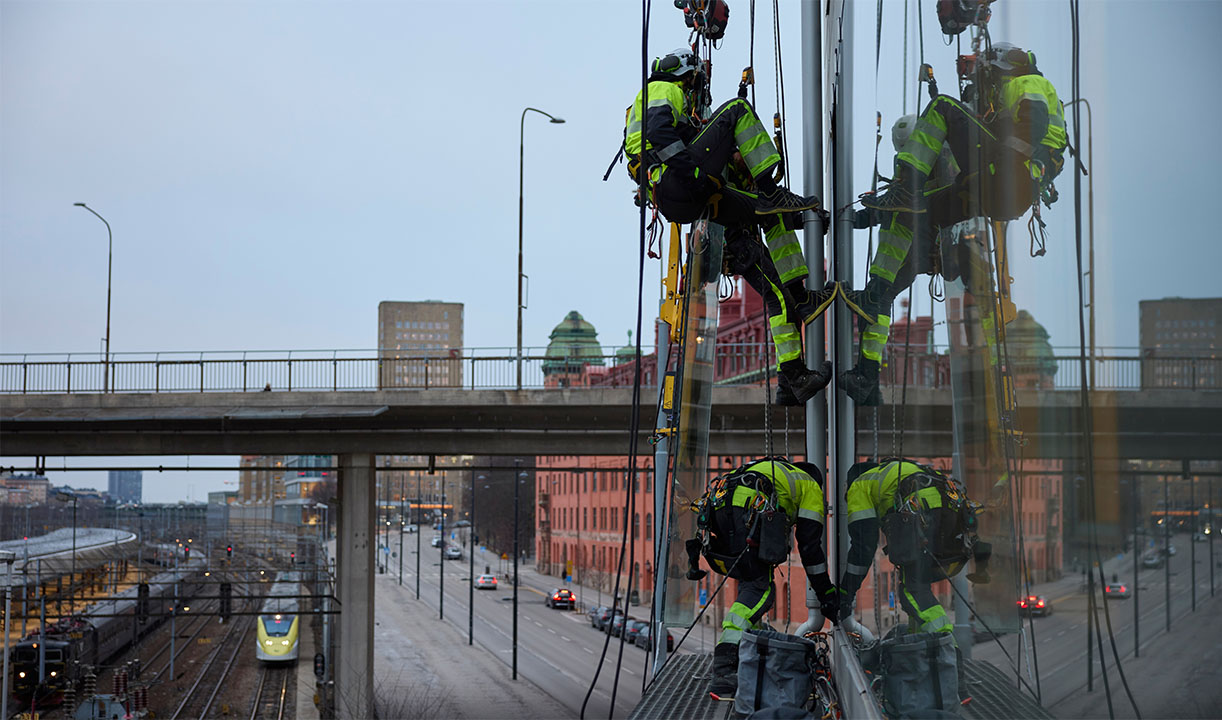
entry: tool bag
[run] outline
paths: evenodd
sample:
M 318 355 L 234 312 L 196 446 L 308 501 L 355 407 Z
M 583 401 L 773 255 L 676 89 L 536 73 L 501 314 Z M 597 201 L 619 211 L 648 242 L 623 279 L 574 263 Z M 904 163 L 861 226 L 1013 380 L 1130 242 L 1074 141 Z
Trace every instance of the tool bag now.
M 955 717 L 959 705 L 956 655 L 953 638 L 949 633 L 917 633 L 897 635 L 880 641 L 878 649 L 883 680 L 883 693 L 885 709 L 890 717 L 940 717 L 935 711 L 942 711 L 946 717 Z M 742 674 L 740 670 L 740 689 Z
M 803 637 L 785 634 L 765 628 L 745 631 L 739 645 L 738 688 L 735 695 L 734 708 L 736 713 L 745 715 L 768 708 L 806 708 L 814 686 L 813 671 L 816 649 L 815 643 Z
M 887 540 L 886 553 L 895 565 L 911 566 L 927 559 L 933 572 L 928 581 L 937 581 L 958 574 L 973 556 L 979 543 L 976 515 L 981 506 L 967 498 L 964 488 L 955 480 L 928 466 L 918 465 L 919 470 L 901 479 L 895 497 L 895 507 L 883 519 L 882 524 Z M 905 465 L 915 464 L 905 460 Z
M 717 573 L 741 580 L 758 578 L 787 559 L 789 548 L 789 518 L 778 506 L 777 496 L 772 481 L 761 473 L 754 471 L 737 471 L 712 480 L 705 494 L 693 505 L 696 511 L 699 547 L 710 567 Z M 733 503 L 734 494 L 741 485 L 756 491 L 753 500 L 745 507 L 736 507 Z

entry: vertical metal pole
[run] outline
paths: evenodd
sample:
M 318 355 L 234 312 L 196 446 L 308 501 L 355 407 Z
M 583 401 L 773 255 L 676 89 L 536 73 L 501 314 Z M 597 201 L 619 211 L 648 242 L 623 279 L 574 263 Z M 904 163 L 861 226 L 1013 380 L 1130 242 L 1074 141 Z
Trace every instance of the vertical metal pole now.
M 421 523 L 421 517 L 420 508 L 422 495 L 421 480 L 421 476 L 417 472 L 417 490 L 415 519 L 417 543 L 416 554 L 416 586 L 415 599 L 419 600 L 420 596 L 421 560 L 421 540 L 422 528 L 419 527 Z
M 1096 612 L 1096 598 L 1094 594 L 1095 583 L 1094 579 L 1095 559 L 1093 552 L 1088 549 L 1086 566 L 1088 597 L 1088 607 L 1086 629 L 1088 661 L 1086 665 L 1088 673 L 1087 682 L 1088 693 L 1093 691 L 1093 647 L 1093 631 Z
M 523 109 L 520 121 L 519 187 L 518 250 L 517 287 L 517 325 L 515 362 L 516 370 L 516 389 L 520 391 L 523 387 L 522 378 L 523 295 L 523 273 L 524 269 L 523 254 L 523 224 L 524 170 L 524 120 L 527 110 Z
M 468 626 L 469 633 L 468 644 L 473 645 L 474 589 L 475 585 L 474 562 L 475 536 L 475 476 L 474 469 L 472 469 L 470 483 L 470 524 L 468 528 L 469 578 L 469 613 Z
M 12 625 L 11 607 L 12 567 L 15 557 L 14 553 L 7 551 L 0 551 L 0 560 L 6 564 L 5 598 L 4 613 L 4 633 L 2 671 L 3 675 L 2 688 L 0 688 L 0 718 L 5 720 L 9 717 L 8 711 L 9 677 L 9 637 Z
M 848 469 L 855 460 L 855 405 L 843 392 L 833 391 L 828 394 L 831 407 L 831 453 L 827 483 L 829 504 L 829 537 L 828 550 L 829 568 L 838 574 L 847 548 L 847 526 L 839 502 L 842 497 Z M 851 100 L 854 74 L 853 52 L 841 52 L 835 59 L 842 67 L 834 91 L 835 95 L 832 113 L 834 117 L 833 182 L 834 208 L 846 207 L 854 201 L 852 175 L 853 122 Z M 842 213 L 833 226 L 834 249 L 831 266 L 834 279 L 851 288 L 853 268 L 852 225 L 851 213 Z M 835 368 L 850 368 L 853 363 L 852 318 L 846 305 L 838 302 L 831 313 L 833 338 L 832 345 Z M 854 10 L 851 4 L 845 7 L 840 30 L 847 42 L 853 36 Z
M 1189 537 L 1190 551 L 1191 581 L 1191 608 L 1194 613 L 1196 609 L 1196 600 L 1195 596 L 1196 586 L 1195 543 L 1195 536 L 1197 532 L 1197 520 L 1200 516 L 1196 506 L 1195 493 L 1195 480 L 1191 475 L 1188 479 L 1190 490 L 1190 507 L 1191 511 L 1190 518 L 1190 533 Z M 1185 460 L 1183 465 L 1186 472 L 1188 469 L 1189 461 Z
M 437 568 L 437 619 L 446 620 L 446 473 L 442 470 L 441 477 L 441 561 Z
M 399 586 L 402 587 L 403 581 L 403 536 L 406 523 L 404 509 L 404 479 L 402 473 L 400 476 L 400 515 L 399 538 Z
M 75 611 L 74 606 L 76 583 L 76 539 L 77 529 L 76 525 L 77 513 L 77 498 L 73 494 L 73 530 L 72 553 L 72 573 L 69 590 L 70 614 L 74 614 Z
M 822 15 L 817 3 L 808 1 L 801 4 L 802 52 L 801 88 L 803 116 L 809 119 L 803 124 L 802 137 L 805 153 L 802 160 L 805 194 L 825 199 L 823 167 L 823 88 L 821 66 Z M 807 461 L 827 470 L 827 426 L 828 394 L 824 391 L 805 404 L 805 453 Z M 819 215 L 804 212 L 803 241 L 808 271 L 807 286 L 812 289 L 822 288 L 826 281 L 824 240 L 825 230 Z M 826 359 L 826 322 L 821 319 L 805 328 L 805 357 L 809 368 L 820 368 Z M 794 631 L 799 635 L 821 629 L 823 622 L 816 610 L 818 603 L 812 587 L 806 582 L 807 619 Z M 829 548 L 829 573 L 836 578 L 838 567 L 831 544 Z M 838 505 L 838 496 L 830 492 L 825 500 L 829 508 Z M 829 490 L 834 486 L 828 481 L 825 485 Z
M 1213 487 L 1213 475 L 1208 477 L 1208 486 L 1209 500 L 1208 505 L 1210 510 L 1209 519 L 1209 532 L 1208 536 L 1209 550 L 1210 582 L 1210 596 L 1214 597 L 1214 569 L 1215 565 L 1214 554 L 1214 537 L 1217 533 L 1216 525 L 1214 521 L 1216 514 L 1216 507 L 1214 502 Z
M 654 655 L 653 670 L 655 677 L 665 663 L 668 651 L 666 642 L 665 603 L 667 585 L 668 539 L 666 528 L 668 485 L 669 442 L 665 434 L 655 447 L 654 466 L 654 509 L 653 532 L 654 554 L 654 622 L 650 629 Z M 669 364 L 669 349 L 670 325 L 659 319 L 657 323 L 657 378 L 659 395 L 664 392 L 666 372 Z M 660 401 L 656 427 L 666 427 L 668 422 Z M 580 534 L 582 517 L 577 517 L 579 556 L 581 552 Z M 581 484 L 578 488 L 578 512 L 581 513 Z M 584 483 L 584 472 L 579 480 Z
M 516 681 L 518 672 L 517 662 L 518 656 L 518 594 L 519 580 L 518 576 L 519 552 L 519 511 L 520 459 L 515 458 L 514 493 L 514 532 L 513 549 L 514 553 L 513 564 L 513 622 L 512 679 Z
M 38 562 L 38 593 L 40 601 L 39 655 L 39 685 L 43 684 L 45 677 L 46 645 L 45 638 L 46 614 L 46 599 L 41 580 L 41 559 Z
M 1134 564 L 1133 583 L 1134 587 L 1133 594 L 1134 604 L 1134 657 L 1139 657 L 1139 598 L 1140 588 L 1138 564 L 1138 557 L 1140 553 L 1140 548 L 1138 536 L 1138 520 L 1140 516 L 1138 510 L 1138 498 L 1137 485 L 1139 478 L 1135 474 L 1131 479 L 1131 499 L 1133 523 L 1133 558 Z
M 176 629 L 176 618 L 179 593 L 178 573 L 179 559 L 177 549 L 175 549 L 175 572 L 174 599 L 171 611 L 171 650 L 169 667 L 170 671 L 169 681 L 172 683 L 175 679 L 175 651 Z
M 1171 621 L 1170 560 L 1169 546 L 1170 542 L 1170 524 L 1169 475 L 1164 475 L 1164 496 L 1163 531 L 1165 582 L 1165 594 L 1166 606 L 1165 610 L 1166 630 L 1170 633 Z M 1186 459 L 1183 465 L 1187 465 Z

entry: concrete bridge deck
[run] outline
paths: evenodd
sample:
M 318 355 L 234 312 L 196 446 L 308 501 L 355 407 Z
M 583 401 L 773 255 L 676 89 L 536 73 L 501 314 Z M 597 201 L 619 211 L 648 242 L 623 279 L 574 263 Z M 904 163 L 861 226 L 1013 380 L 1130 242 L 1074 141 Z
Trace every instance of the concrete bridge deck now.
M 402 389 L 376 391 L 0 394 L 0 456 L 309 454 L 516 454 L 615 455 L 627 452 L 632 395 L 629 388 L 569 388 L 520 390 Z M 1091 398 L 1096 441 L 1114 449 L 1116 458 L 1215 459 L 1222 455 L 1222 391 L 1154 390 L 1095 391 Z M 873 448 L 877 416 L 880 453 L 891 451 L 892 421 L 904 429 L 904 452 L 935 457 L 951 453 L 951 397 L 945 388 L 908 388 L 901 412 L 899 388 L 884 387 L 884 407 L 858 409 L 859 447 Z M 1017 426 L 1024 432 L 1026 458 L 1079 458 L 1082 414 L 1079 392 L 1065 390 L 1019 390 Z M 754 454 L 764 448 L 765 398 L 759 385 L 715 388 L 709 452 L 716 454 Z M 792 443 L 800 435 L 804 417 L 799 409 L 772 407 L 771 426 L 779 436 L 789 422 Z M 641 443 L 653 435 L 655 391 L 643 390 Z

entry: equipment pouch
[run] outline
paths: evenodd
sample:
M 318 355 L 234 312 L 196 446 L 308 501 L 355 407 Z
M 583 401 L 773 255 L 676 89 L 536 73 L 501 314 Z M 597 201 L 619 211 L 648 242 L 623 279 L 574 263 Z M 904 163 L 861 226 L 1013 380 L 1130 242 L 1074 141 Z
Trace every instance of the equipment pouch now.
M 772 510 L 762 512 L 758 520 L 759 526 L 759 537 L 758 560 L 763 564 L 772 566 L 784 563 L 788 557 L 789 547 L 789 525 L 787 516 L 783 512 Z
M 913 563 L 921 559 L 924 553 L 924 541 L 917 516 L 911 513 L 898 511 L 889 513 L 883 519 L 883 530 L 888 542 L 886 552 L 890 560 L 896 565 L 905 565 Z

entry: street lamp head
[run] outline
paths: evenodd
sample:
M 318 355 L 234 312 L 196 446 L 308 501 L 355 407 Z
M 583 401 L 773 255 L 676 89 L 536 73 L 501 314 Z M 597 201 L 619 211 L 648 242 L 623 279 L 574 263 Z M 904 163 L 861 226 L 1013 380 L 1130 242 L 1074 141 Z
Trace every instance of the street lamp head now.
M 550 123 L 555 124 L 563 124 L 566 122 L 564 119 L 557 117 L 553 117 L 550 119 Z
M 72 204 L 75 206 L 82 207 L 86 207 L 86 204 L 84 203 L 79 202 Z

